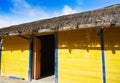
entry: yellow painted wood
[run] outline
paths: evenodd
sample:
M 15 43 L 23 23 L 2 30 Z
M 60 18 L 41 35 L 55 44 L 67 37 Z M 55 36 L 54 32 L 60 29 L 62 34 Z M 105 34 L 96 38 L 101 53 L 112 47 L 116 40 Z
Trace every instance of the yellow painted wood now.
M 22 38 L 16 36 L 13 36 L 9 37 L 3 37 L 2 52 L 1 68 L 1 75 L 8 76 L 13 76 L 26 79 L 27 81 L 28 77 L 28 72 L 29 56 L 29 40 L 26 40 Z
M 86 29 L 88 30 L 85 29 L 81 30 L 77 30 L 71 31 L 59 32 L 58 35 L 58 83 L 102 83 L 102 70 L 101 50 L 99 36 L 96 35 L 96 30 Z
M 104 32 L 104 37 L 105 51 L 105 55 L 106 69 L 106 75 L 107 81 L 105 82 L 110 83 L 120 83 L 120 28 L 108 28 L 110 29 L 106 29 Z

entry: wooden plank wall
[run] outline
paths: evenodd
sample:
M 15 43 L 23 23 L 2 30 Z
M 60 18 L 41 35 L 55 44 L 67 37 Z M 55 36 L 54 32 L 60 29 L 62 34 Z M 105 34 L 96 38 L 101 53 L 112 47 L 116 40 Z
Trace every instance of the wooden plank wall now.
M 95 29 L 80 29 L 82 30 L 77 30 L 61 32 L 58 33 L 58 83 L 102 83 L 102 65 L 101 52 L 100 39 L 98 35 L 97 34 Z
M 107 28 L 109 29 L 105 29 L 104 32 L 104 40 L 105 54 L 105 60 L 106 74 L 106 83 L 120 83 L 120 28 Z
M 59 32 L 58 35 L 58 83 L 102 83 L 103 81 L 103 77 L 102 79 L 103 74 L 102 69 L 102 58 L 100 36 L 98 36 L 96 29 L 80 29 L 82 30 L 78 30 Z M 120 28 L 108 28 L 103 30 L 104 40 L 104 49 L 105 63 L 106 83 L 120 83 L 120 64 L 119 66 L 120 60 Z
M 28 80 L 28 73 L 29 57 L 29 40 L 24 39 L 16 36 L 10 36 L 8 37 L 3 37 L 2 50 L 1 69 L 1 75 L 6 76 L 12 76 L 25 79 L 26 80 Z

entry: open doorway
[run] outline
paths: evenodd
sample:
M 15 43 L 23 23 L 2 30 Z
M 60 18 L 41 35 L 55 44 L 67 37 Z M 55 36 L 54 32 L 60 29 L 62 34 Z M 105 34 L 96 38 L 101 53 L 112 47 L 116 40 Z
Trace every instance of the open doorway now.
M 54 54 L 55 48 L 54 44 L 55 46 L 54 41 L 54 35 L 45 35 L 47 36 L 42 36 L 40 37 L 41 41 L 41 61 L 40 59 L 41 63 L 41 77 L 50 76 L 48 75 L 53 75 L 54 73 Z
M 55 41 L 54 34 L 50 34 L 52 35 L 37 36 L 35 42 L 34 41 L 34 45 L 33 49 L 34 49 L 33 53 L 34 51 L 33 56 L 33 64 L 32 77 L 33 79 L 37 79 L 45 77 L 52 75 L 54 75 L 54 62 L 55 58 L 54 53 L 55 55 L 54 51 L 55 53 Z

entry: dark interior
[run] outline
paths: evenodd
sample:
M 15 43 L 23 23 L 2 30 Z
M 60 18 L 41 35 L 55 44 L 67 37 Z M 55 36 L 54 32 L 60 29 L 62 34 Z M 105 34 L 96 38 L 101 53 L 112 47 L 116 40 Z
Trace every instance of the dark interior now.
M 46 36 L 41 36 L 39 37 L 41 41 L 41 73 L 40 77 L 44 77 L 49 76 L 54 74 L 54 56 L 55 46 L 54 35 L 44 35 Z

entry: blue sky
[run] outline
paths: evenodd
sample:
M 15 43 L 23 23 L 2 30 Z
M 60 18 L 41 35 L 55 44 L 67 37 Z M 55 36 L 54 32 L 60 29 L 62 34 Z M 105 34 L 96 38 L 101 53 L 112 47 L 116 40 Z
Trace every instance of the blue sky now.
M 23 23 L 30 22 L 42 19 L 50 18 L 59 16 L 64 15 L 75 13 L 79 13 L 80 12 L 92 10 L 100 8 L 114 4 L 116 4 L 120 3 L 120 0 L 0 0 L 0 28 L 9 26 Z

